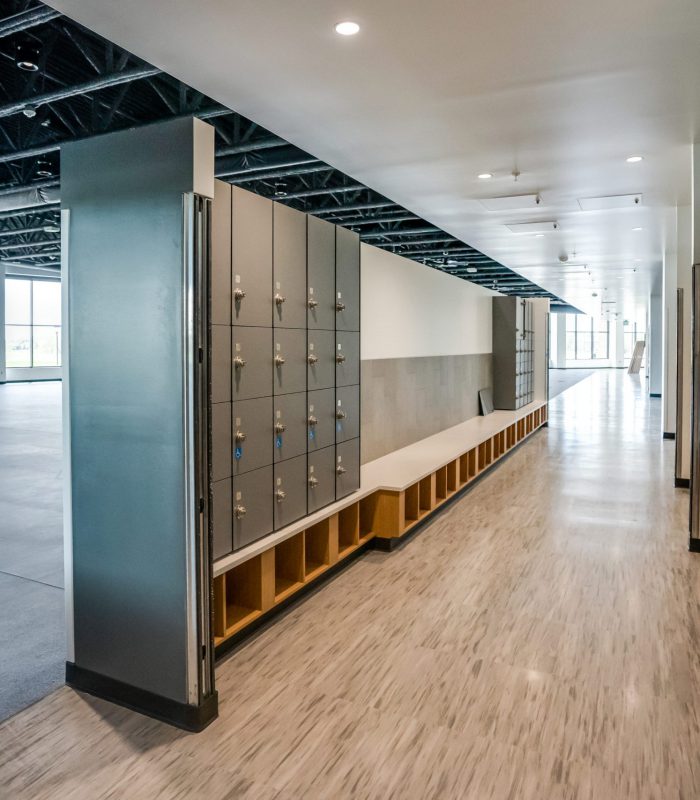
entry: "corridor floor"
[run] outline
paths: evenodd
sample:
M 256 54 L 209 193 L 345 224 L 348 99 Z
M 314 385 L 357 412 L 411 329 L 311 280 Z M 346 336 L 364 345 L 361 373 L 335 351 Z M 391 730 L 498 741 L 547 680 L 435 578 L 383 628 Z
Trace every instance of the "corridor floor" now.
M 404 547 L 393 554 L 369 553 L 217 667 L 221 717 L 200 735 L 191 735 L 63 688 L 0 726 L 0 795 L 13 798 L 144 798 L 248 798 L 256 800 L 339 800 L 345 798 L 551 800 L 562 798 L 689 800 L 700 796 L 700 717 L 698 632 L 700 556 L 687 553 L 687 492 L 673 489 L 673 444 L 660 438 L 659 401 L 643 397 L 639 377 L 602 369 L 552 401 L 549 424 Z

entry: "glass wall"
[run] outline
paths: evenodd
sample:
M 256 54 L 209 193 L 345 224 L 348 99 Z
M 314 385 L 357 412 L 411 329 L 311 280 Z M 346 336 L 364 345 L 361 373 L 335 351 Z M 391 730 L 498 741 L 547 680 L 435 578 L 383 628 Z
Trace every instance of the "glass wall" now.
M 606 360 L 610 358 L 610 323 L 598 317 L 594 317 L 577 314 L 566 314 L 566 361 L 575 361 Z
M 61 367 L 61 281 L 39 279 L 9 278 L 5 279 L 5 315 L 6 367 L 14 368 Z

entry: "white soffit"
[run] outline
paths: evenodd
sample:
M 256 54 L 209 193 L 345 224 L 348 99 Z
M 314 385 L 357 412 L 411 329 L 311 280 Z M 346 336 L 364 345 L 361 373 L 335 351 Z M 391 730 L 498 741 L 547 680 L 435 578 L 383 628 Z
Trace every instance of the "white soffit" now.
M 478 201 L 489 211 L 496 211 L 515 210 L 536 208 L 541 205 L 541 199 L 538 194 L 525 194 L 521 195 L 502 196 L 490 198 L 483 198 Z
M 582 211 L 598 211 L 623 208 L 634 208 L 642 205 L 643 195 L 639 194 L 609 195 L 610 196 L 582 198 L 577 201 Z

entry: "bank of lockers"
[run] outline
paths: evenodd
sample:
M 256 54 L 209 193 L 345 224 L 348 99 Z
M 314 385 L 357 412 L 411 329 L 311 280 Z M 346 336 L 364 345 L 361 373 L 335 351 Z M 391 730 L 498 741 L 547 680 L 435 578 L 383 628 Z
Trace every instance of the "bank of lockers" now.
M 493 297 L 493 356 L 494 386 L 493 395 L 495 408 L 512 410 L 521 408 L 534 400 L 534 349 L 533 308 L 530 302 L 518 297 Z
M 358 234 L 217 180 L 212 218 L 211 250 L 211 404 L 212 520 L 216 559 L 245 546 L 356 490 L 359 485 L 360 443 L 360 250 Z

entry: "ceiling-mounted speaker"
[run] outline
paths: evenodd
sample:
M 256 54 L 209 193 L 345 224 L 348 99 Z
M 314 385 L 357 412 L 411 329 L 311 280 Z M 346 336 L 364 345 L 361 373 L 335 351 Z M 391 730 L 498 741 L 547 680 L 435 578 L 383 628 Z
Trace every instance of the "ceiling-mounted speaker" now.
M 638 207 L 642 204 L 643 194 L 626 194 L 624 195 L 618 195 L 584 198 L 577 200 L 582 211 L 599 211 L 623 208 L 633 208 Z
M 514 210 L 536 208 L 542 205 L 542 199 L 540 195 L 536 193 L 534 194 L 527 194 L 506 196 L 480 199 L 479 201 L 488 211 L 497 211 Z

